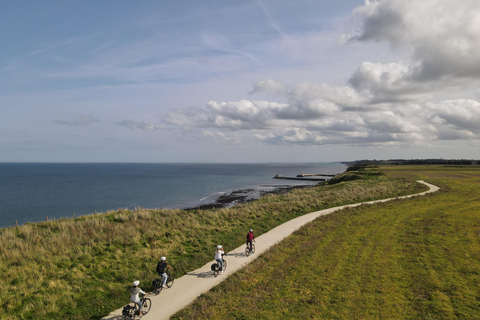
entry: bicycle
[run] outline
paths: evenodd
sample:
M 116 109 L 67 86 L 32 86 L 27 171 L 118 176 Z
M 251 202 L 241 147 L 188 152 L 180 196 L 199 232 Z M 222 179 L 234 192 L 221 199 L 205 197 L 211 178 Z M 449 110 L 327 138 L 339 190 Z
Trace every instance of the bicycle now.
M 255 253 L 255 245 L 252 241 L 250 248 L 247 242 L 247 244 L 245 250 L 245 255 L 248 257 L 251 253 Z
M 162 274 L 158 280 L 158 278 L 152 281 L 152 287 L 155 294 L 156 295 L 157 295 L 161 292 L 163 288 L 162 283 L 163 285 L 164 278 Z M 167 281 L 165 284 L 167 288 L 173 287 L 172 286 L 174 282 L 174 276 L 170 273 L 170 269 L 166 271 L 168 278 L 167 276 Z
M 140 315 L 139 310 L 137 303 L 131 303 L 133 304 L 128 304 L 124 306 L 122 311 L 123 319 L 127 320 L 128 319 L 135 319 L 136 315 Z M 151 299 L 147 298 L 145 297 L 147 296 L 143 296 L 140 300 L 142 304 L 143 308 L 142 309 L 142 314 L 145 315 L 150 311 L 151 305 Z
M 223 269 L 221 269 L 220 264 L 218 261 L 216 263 L 212 264 L 212 266 L 211 268 L 213 272 L 215 277 L 217 277 L 220 272 L 221 271 L 225 271 L 227 266 L 227 264 L 226 260 L 222 257 L 223 265 Z

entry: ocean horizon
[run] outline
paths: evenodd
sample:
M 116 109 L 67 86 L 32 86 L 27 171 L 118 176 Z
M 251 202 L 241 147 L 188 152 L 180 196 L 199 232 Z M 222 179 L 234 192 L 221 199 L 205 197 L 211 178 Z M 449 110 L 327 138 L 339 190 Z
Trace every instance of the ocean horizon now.
M 227 163 L 0 163 L 0 228 L 31 223 L 49 220 L 106 212 L 119 209 L 152 208 L 160 208 L 169 209 L 194 207 L 212 203 L 220 196 L 237 190 L 248 190 L 251 198 L 257 198 L 262 190 L 302 185 L 315 185 L 317 182 L 273 179 L 274 175 L 293 176 L 300 174 L 337 174 L 346 171 L 346 164 L 336 163 L 256 163 L 235 164 Z

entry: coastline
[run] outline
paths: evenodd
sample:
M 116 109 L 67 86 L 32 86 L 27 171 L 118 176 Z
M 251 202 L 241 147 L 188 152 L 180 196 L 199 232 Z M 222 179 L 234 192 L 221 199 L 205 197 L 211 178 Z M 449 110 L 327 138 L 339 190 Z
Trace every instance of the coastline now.
M 189 211 L 202 210 L 215 209 L 230 208 L 236 205 L 249 203 L 268 195 L 284 194 L 296 189 L 312 188 L 318 186 L 321 182 L 314 184 L 288 185 L 260 186 L 223 192 L 212 200 L 202 204 L 184 208 L 179 208 L 182 210 Z M 2 226 L 0 229 L 6 229 L 19 226 L 24 224 L 17 224 L 10 226 Z M 30 224 L 37 224 L 45 221 L 33 221 L 26 223 Z M 69 219 L 69 217 L 54 218 L 50 220 Z M 110 212 L 111 210 L 103 212 L 99 212 L 95 211 L 95 213 L 101 214 Z M 134 209 L 124 208 L 127 210 L 132 210 Z M 148 209 L 156 209 L 154 208 L 145 208 Z M 72 217 L 75 218 L 75 213 Z M 46 221 L 49 221 L 48 216 Z
M 156 164 L 130 163 L 126 164 L 108 163 L 97 164 L 93 163 L 78 164 L 70 163 L 47 163 L 43 164 L 28 163 L 24 164 L 0 164 L 0 178 L 4 183 L 0 186 L 1 218 L 0 228 L 8 228 L 13 226 L 88 215 L 96 213 L 104 213 L 114 210 L 134 210 L 138 208 L 164 209 L 223 208 L 255 200 L 265 195 L 296 189 L 300 185 L 314 185 L 316 181 L 300 181 L 274 180 L 274 176 L 280 173 L 286 176 L 294 176 L 302 172 L 340 173 L 345 171 L 345 165 L 338 163 L 306 163 L 284 164 L 280 163 L 250 164 Z
M 192 207 L 187 208 L 183 209 L 189 211 L 195 210 L 228 208 L 234 206 L 238 204 L 243 204 L 251 202 L 259 199 L 267 195 L 278 194 L 282 194 L 287 193 L 295 189 L 301 189 L 314 187 L 319 184 L 310 184 L 308 185 L 293 185 L 271 186 L 266 187 L 262 188 L 251 188 L 236 190 L 224 193 L 219 196 L 211 202 Z

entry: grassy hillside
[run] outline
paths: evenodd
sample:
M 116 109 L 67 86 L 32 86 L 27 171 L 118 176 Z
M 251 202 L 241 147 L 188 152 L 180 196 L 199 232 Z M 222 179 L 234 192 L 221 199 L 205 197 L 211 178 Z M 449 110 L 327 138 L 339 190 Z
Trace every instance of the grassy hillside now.
M 259 258 L 242 271 L 237 273 L 209 292 L 199 298 L 188 308 L 178 313 L 172 319 L 418 319 L 480 319 L 480 169 L 475 167 L 411 166 L 392 166 L 379 168 L 391 177 L 402 178 L 423 179 L 442 188 L 440 192 L 420 197 L 348 209 L 320 218 L 306 226 Z
M 177 277 L 204 264 L 212 259 L 212 251 L 219 242 L 227 249 L 242 245 L 246 230 L 253 226 L 259 235 L 284 222 L 305 213 L 325 208 L 351 203 L 414 193 L 424 188 L 409 178 L 390 178 L 373 174 L 368 171 L 350 173 L 341 179 L 342 183 L 292 191 L 288 194 L 267 196 L 255 202 L 226 209 L 186 211 L 178 210 L 152 210 L 139 208 L 133 211 L 119 211 L 68 219 L 31 224 L 12 228 L 0 229 L 0 286 L 5 289 L 0 292 L 0 319 L 97 319 L 129 302 L 128 288 L 134 279 L 139 279 L 143 284 L 143 288 L 148 290 L 148 285 L 155 276 L 154 270 L 160 256 L 167 256 L 170 263 L 176 267 Z

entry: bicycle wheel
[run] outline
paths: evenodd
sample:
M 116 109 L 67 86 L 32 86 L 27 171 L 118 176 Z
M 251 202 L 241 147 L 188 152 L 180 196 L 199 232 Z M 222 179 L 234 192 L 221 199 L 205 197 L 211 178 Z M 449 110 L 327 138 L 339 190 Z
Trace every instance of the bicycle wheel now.
M 151 299 L 148 298 L 144 298 L 143 301 L 143 306 L 142 310 L 143 314 L 147 314 L 150 310 L 151 306 Z
M 245 255 L 248 257 L 250 255 L 250 251 L 248 245 L 247 245 L 245 249 Z
M 135 319 L 136 316 L 138 311 L 138 306 L 135 302 L 135 307 L 132 307 L 129 312 L 128 319 Z
M 252 242 L 251 249 L 251 253 L 255 253 L 255 246 Z
M 218 262 L 217 262 L 216 266 L 214 268 L 213 272 L 215 277 L 217 277 L 219 274 L 220 270 L 220 266 Z
M 227 266 L 227 264 L 226 260 L 223 259 L 223 271 L 225 271 Z
M 124 311 L 122 312 L 124 320 L 133 319 L 135 318 L 135 307 L 134 307 L 130 305 L 126 305 L 128 306 L 124 307 Z
M 157 295 L 161 292 L 162 288 L 162 279 L 157 279 L 153 281 L 152 285 L 154 294 Z
M 174 281 L 174 276 L 172 274 L 168 274 L 167 283 L 166 281 L 166 286 L 169 288 L 173 285 Z

